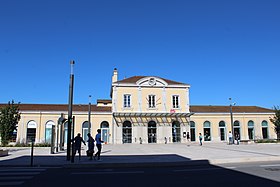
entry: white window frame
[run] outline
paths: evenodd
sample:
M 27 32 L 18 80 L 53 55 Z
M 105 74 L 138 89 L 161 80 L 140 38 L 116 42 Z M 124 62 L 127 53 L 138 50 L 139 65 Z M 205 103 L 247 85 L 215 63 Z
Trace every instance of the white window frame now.
M 131 94 L 124 94 L 123 99 L 123 107 L 126 108 L 131 108 Z
M 148 108 L 156 108 L 156 95 L 155 95 L 152 94 L 148 96 Z
M 180 96 L 178 95 L 172 95 L 172 108 L 176 109 L 180 108 Z

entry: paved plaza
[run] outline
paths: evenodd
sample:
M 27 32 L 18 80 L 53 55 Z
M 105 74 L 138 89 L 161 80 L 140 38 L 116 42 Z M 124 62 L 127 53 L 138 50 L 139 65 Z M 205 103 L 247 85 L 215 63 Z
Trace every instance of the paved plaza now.
M 198 164 L 218 164 L 231 163 L 246 162 L 269 161 L 280 161 L 280 144 L 258 144 L 254 143 L 246 145 L 228 145 L 225 143 L 204 143 L 203 146 L 199 146 L 198 143 L 193 143 L 187 144 L 180 143 L 176 144 L 124 144 L 110 145 L 112 144 L 103 145 L 101 157 L 101 161 L 90 160 L 85 154 L 87 147 L 83 145 L 82 152 L 82 157 L 79 161 L 77 154 L 74 161 L 75 162 L 67 161 L 66 156 L 66 151 L 59 151 L 52 155 L 49 147 L 34 147 L 33 166 L 45 166 L 82 167 L 93 166 L 101 167 L 120 166 L 125 166 L 164 165 Z M 9 155 L 0 157 L 0 166 L 31 166 L 31 147 L 23 147 L 19 148 L 13 147 L 2 148 L 1 149 L 9 149 Z

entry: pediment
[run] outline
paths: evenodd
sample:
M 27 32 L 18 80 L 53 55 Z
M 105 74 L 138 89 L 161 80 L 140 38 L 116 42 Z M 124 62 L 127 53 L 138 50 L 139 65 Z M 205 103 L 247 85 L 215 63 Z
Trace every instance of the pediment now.
M 145 77 L 141 79 L 136 82 L 137 85 L 140 86 L 156 87 L 158 87 L 167 86 L 168 84 L 167 82 L 160 78 L 156 77 Z

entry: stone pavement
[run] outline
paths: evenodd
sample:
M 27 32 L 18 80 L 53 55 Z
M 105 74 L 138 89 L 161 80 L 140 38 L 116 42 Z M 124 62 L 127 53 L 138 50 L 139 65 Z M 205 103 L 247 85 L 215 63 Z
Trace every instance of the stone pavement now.
M 101 161 L 89 160 L 85 152 L 87 148 L 85 145 L 82 149 L 82 157 L 79 161 L 77 154 L 73 163 L 66 160 L 66 151 L 61 151 L 54 154 L 50 154 L 50 147 L 34 147 L 33 166 L 48 166 L 71 167 L 102 167 L 149 166 L 195 164 L 219 164 L 245 162 L 268 161 L 280 161 L 280 144 L 254 144 L 256 143 L 245 145 L 228 145 L 225 143 L 218 143 L 204 142 L 203 146 L 199 146 L 198 143 L 182 144 L 184 143 L 164 144 L 133 144 L 103 145 L 101 157 Z M 17 148 L 15 147 L 0 148 L 1 149 L 9 149 L 9 156 L 0 157 L 0 166 L 31 166 L 31 147 L 25 147 Z

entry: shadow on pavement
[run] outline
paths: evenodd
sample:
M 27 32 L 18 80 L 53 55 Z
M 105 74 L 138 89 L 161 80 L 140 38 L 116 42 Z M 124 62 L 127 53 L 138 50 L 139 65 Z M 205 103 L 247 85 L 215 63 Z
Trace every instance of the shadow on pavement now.
M 102 181 L 102 186 L 117 186 L 126 186 L 179 186 L 218 186 L 237 187 L 260 186 L 279 187 L 279 182 L 228 168 L 212 165 L 206 160 L 193 161 L 187 158 L 179 156 L 175 154 L 166 154 L 162 155 L 125 155 L 103 156 L 101 161 L 89 161 L 87 157 L 83 156 L 79 162 L 77 155 L 73 164 L 66 160 L 65 156 L 38 156 L 34 157 L 34 164 L 39 163 L 47 162 L 50 164 L 55 162 L 55 159 L 59 160 L 61 165 L 74 166 L 78 167 L 62 167 L 52 168 L 28 181 L 23 185 L 30 187 L 40 183 L 40 187 L 52 185 L 53 181 L 48 179 L 56 178 L 56 184 L 74 186 L 81 185 L 81 181 L 83 181 L 83 185 L 88 186 L 92 185 L 92 181 Z M 12 160 L 14 163 L 24 161 L 30 161 L 30 157 L 25 156 Z M 98 166 L 107 165 L 109 169 L 102 169 Z M 173 163 L 169 165 L 166 163 Z

